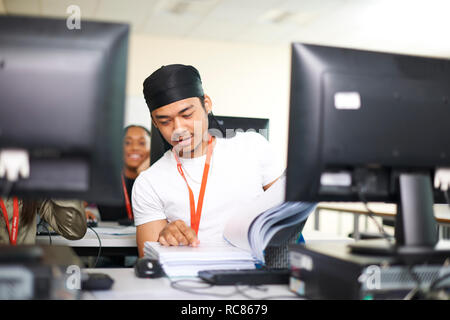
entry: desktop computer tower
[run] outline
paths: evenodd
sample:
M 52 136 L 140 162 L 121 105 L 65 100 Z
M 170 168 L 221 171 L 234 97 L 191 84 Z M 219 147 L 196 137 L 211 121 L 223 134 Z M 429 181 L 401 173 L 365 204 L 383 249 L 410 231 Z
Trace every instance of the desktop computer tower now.
M 53 245 L 46 246 L 28 245 L 20 245 L 16 246 L 4 245 L 0 245 L 0 300 L 27 300 L 32 299 L 36 300 L 63 299 L 79 299 L 81 294 L 81 287 L 77 288 L 77 283 L 81 284 L 81 268 L 84 266 L 79 258 L 70 247 Z
M 349 299 L 353 300 L 370 299 L 378 300 L 387 299 L 403 299 L 417 287 L 426 290 L 433 281 L 450 273 L 450 267 L 448 262 L 440 263 L 405 265 L 404 261 L 394 256 L 376 256 L 352 254 L 346 244 L 327 244 L 299 245 L 295 244 L 289 246 L 289 256 L 291 273 L 289 284 L 290 290 L 309 299 Z M 450 277 L 440 284 L 445 287 L 450 288 Z

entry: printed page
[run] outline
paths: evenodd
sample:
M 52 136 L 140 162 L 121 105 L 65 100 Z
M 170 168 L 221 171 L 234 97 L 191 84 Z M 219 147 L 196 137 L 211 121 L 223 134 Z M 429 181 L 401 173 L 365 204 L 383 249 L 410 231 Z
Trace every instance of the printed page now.
M 185 246 L 163 246 L 157 242 L 145 242 L 144 253 L 146 257 L 158 259 L 166 275 L 170 277 L 188 277 L 197 276 L 198 272 L 202 270 L 210 270 L 214 269 L 218 270 L 233 269 L 255 269 L 255 261 L 250 253 L 242 249 L 233 246 L 225 242 L 209 243 L 200 243 L 197 247 Z
M 283 203 L 285 198 L 285 176 L 281 176 L 267 191 L 238 208 L 233 209 L 235 212 L 231 215 L 226 224 L 224 231 L 224 238 L 233 245 L 248 251 L 252 253 L 252 251 L 249 241 L 249 231 L 252 224 L 258 216 L 270 209 Z
M 208 260 L 212 261 L 233 260 L 252 260 L 252 256 L 247 252 L 224 242 L 204 243 L 200 243 L 197 247 L 187 246 L 164 246 L 157 242 L 145 242 L 144 252 L 153 258 L 159 259 L 162 263 L 170 261 L 189 261 L 193 263 L 196 261 Z

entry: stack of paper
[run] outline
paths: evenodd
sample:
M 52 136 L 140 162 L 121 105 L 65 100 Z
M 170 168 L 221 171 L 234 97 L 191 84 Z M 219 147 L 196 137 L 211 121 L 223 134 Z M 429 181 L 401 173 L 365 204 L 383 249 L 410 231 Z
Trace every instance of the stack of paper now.
M 144 252 L 145 256 L 154 259 L 158 259 L 163 269 L 168 277 L 193 277 L 197 276 L 199 271 L 204 270 L 239 269 L 255 269 L 255 262 L 251 254 L 246 251 L 226 243 L 200 243 L 197 247 L 185 246 L 163 246 L 156 242 L 145 242 Z

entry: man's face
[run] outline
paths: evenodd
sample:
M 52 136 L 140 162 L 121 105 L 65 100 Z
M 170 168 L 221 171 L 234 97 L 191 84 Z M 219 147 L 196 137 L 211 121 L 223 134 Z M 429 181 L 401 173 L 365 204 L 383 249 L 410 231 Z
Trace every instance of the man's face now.
M 160 131 L 165 140 L 169 142 L 177 152 L 184 156 L 192 156 L 204 153 L 198 148 L 202 148 L 207 140 L 208 120 L 207 114 L 211 109 L 211 105 L 209 97 L 205 95 L 205 107 L 204 109 L 198 97 L 194 97 L 180 100 L 159 108 L 152 112 L 152 119 L 155 125 Z

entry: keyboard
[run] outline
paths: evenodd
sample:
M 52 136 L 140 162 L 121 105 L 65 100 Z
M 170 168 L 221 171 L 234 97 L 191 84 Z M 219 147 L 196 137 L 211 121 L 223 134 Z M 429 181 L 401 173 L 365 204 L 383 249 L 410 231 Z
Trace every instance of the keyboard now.
M 237 285 L 235 284 L 250 285 L 275 284 L 288 284 L 289 282 L 290 273 L 289 269 L 272 269 L 266 268 L 268 269 L 230 270 L 203 270 L 198 273 L 199 278 L 209 283 L 216 285 Z

